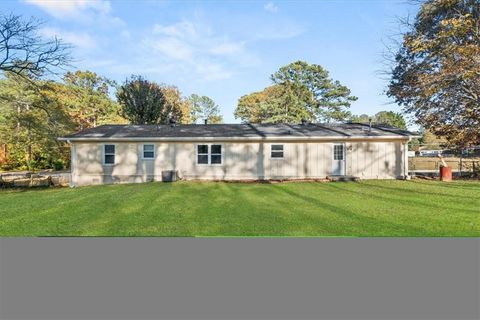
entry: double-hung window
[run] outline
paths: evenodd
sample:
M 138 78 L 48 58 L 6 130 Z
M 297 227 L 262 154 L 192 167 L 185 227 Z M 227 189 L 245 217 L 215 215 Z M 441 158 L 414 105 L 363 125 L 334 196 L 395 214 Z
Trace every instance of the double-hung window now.
M 142 157 L 143 155 L 143 159 L 154 159 L 155 157 L 155 148 L 153 144 L 144 144 L 142 153 L 143 151 Z
M 197 147 L 197 164 L 202 165 L 221 165 L 223 161 L 223 146 L 220 144 L 198 144 Z
M 104 147 L 104 164 L 108 165 L 115 164 L 115 145 L 111 144 L 105 144 Z
M 209 162 L 209 145 L 197 145 L 197 164 L 208 164 Z
M 271 158 L 274 159 L 283 159 L 284 157 L 284 145 L 282 144 L 272 144 L 271 147 Z
M 222 164 L 222 145 L 217 144 L 216 146 L 215 144 L 210 146 L 210 164 Z

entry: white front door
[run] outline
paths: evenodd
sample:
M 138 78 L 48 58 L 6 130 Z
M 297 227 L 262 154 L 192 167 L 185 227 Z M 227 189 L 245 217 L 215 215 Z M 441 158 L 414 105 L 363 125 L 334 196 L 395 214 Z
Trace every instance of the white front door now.
M 345 144 L 341 143 L 343 144 L 334 144 L 333 151 L 333 162 L 332 175 L 337 175 L 341 176 L 345 175 L 345 163 L 346 165 L 345 156 Z

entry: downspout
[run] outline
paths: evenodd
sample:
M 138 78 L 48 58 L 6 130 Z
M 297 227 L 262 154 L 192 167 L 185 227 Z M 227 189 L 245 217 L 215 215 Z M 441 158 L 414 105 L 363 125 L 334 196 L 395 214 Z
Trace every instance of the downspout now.
M 406 180 L 410 180 L 411 178 L 409 175 L 409 164 L 408 149 L 408 145 L 412 138 L 410 137 L 409 136 L 408 141 L 405 142 L 404 153 L 404 179 Z

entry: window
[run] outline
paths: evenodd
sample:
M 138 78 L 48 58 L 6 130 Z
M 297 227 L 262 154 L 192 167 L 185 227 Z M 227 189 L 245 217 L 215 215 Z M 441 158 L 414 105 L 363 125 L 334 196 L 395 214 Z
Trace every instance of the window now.
M 344 160 L 344 145 L 334 145 L 334 160 Z
M 109 145 L 104 145 L 104 164 L 115 164 L 115 145 L 107 144 Z
M 211 159 L 210 163 L 213 164 L 221 164 L 222 162 L 222 145 L 211 145 L 211 152 L 210 159 Z
M 276 159 L 283 159 L 284 157 L 284 145 L 280 144 L 274 144 L 276 145 L 271 145 L 271 158 Z
M 215 144 L 209 145 L 205 144 L 203 145 L 197 145 L 197 164 L 203 164 L 218 165 L 222 164 L 222 152 L 223 146 L 219 144 Z
M 197 148 L 197 164 L 207 164 L 209 163 L 208 158 L 209 158 L 208 154 L 209 146 L 207 145 L 198 145 Z
M 154 159 L 155 157 L 155 152 L 154 148 L 155 148 L 153 144 L 144 144 L 143 147 L 143 159 Z

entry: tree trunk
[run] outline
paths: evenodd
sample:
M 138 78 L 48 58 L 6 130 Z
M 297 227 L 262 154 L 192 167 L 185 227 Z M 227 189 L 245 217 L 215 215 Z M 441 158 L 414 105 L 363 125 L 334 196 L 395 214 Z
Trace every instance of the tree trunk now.
M 31 129 L 31 124 L 29 124 L 27 128 L 27 165 L 29 169 L 30 170 L 31 170 L 32 152 L 32 148 Z M 28 105 L 27 104 L 27 113 L 30 109 Z
M 18 104 L 17 109 L 17 118 L 16 131 L 15 144 L 18 145 L 20 132 L 20 123 L 19 119 L 21 111 L 21 108 Z

